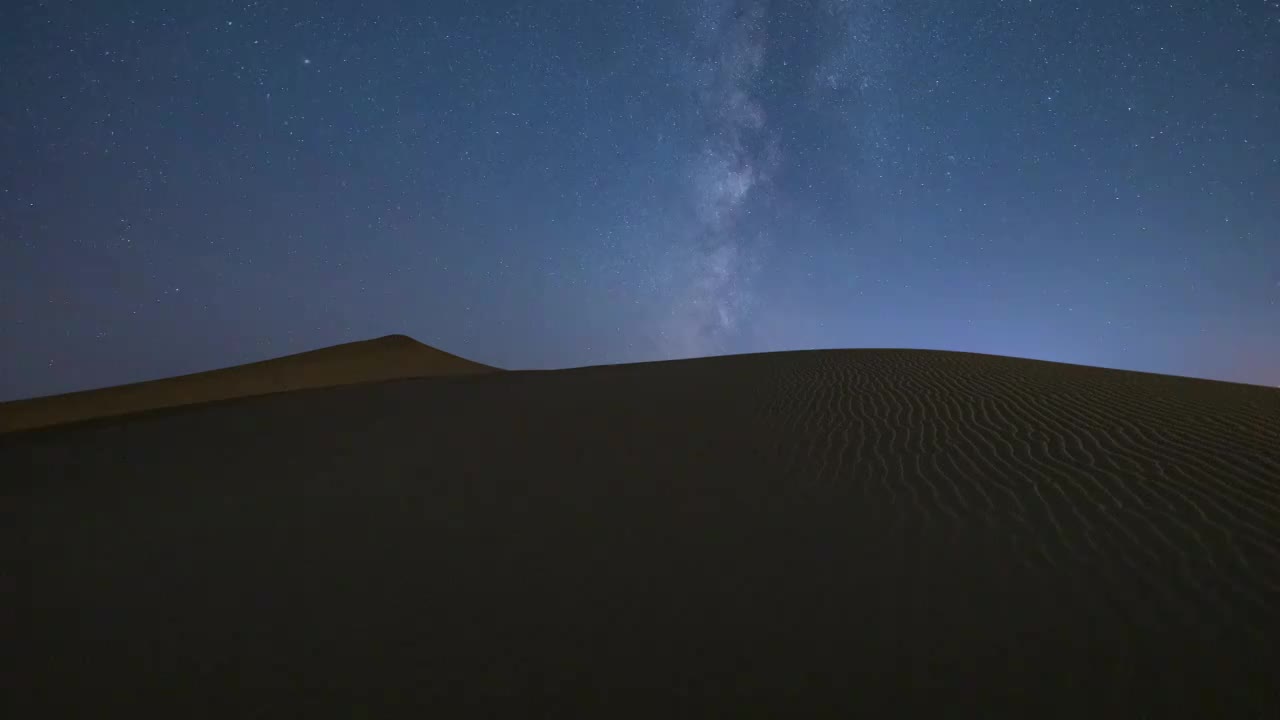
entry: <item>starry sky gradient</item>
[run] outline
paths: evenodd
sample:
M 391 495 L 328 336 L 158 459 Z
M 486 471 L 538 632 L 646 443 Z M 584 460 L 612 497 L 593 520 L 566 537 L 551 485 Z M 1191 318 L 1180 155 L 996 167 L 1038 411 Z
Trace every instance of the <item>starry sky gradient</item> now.
M 50 394 L 202 370 L 396 332 L 476 360 L 510 368 L 540 368 L 798 348 L 909 347 L 966 350 L 1280 386 L 1280 0 L 1129 2 L 1113 0 L 799 0 L 484 2 L 141 2 L 15 2 L 0 13 L 0 400 Z

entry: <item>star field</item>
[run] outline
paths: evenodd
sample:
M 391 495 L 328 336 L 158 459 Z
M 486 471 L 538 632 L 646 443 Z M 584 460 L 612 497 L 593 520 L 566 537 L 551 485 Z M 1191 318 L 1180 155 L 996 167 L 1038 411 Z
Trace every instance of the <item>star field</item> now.
M 474 360 L 509 368 L 538 368 L 817 347 L 910 347 L 964 350 L 1280 386 L 1280 1 L 1171 2 L 881 0 L 480 3 L 16 3 L 0 13 L 0 400 L 78 390 L 208 369 L 397 332 Z

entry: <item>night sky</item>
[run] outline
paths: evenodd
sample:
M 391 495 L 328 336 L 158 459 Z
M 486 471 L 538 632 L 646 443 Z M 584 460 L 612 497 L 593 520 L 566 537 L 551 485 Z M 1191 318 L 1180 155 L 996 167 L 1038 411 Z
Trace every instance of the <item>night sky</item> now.
M 394 332 L 504 368 L 543 368 L 785 349 L 886 346 L 955 349 L 1280 386 L 1280 1 L 948 0 L 484 2 L 5 2 L 0 24 L 0 400 L 48 394 L 210 369 Z

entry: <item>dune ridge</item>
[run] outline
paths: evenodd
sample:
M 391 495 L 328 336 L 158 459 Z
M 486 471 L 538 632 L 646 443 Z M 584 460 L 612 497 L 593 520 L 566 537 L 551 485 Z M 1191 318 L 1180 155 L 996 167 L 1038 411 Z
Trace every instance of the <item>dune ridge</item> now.
M 157 409 L 279 392 L 399 378 L 493 372 L 497 369 L 456 356 L 421 343 L 405 335 L 390 335 L 370 340 L 353 342 L 231 367 L 119 386 L 0 403 L 0 433 L 55 425 Z
M 32 548 L 32 562 L 17 565 L 24 603 L 2 613 L 33 633 L 17 683 L 37 690 L 36 716 L 63 702 L 143 713 L 419 716 L 423 711 L 606 715 L 989 714 L 1009 712 L 1068 717 L 1267 717 L 1280 705 L 1280 651 L 1280 389 L 963 353 L 907 349 L 789 352 L 639 364 L 402 380 L 281 393 L 101 423 L 0 436 L 0 467 L 18 522 L 1 530 L 0 545 Z

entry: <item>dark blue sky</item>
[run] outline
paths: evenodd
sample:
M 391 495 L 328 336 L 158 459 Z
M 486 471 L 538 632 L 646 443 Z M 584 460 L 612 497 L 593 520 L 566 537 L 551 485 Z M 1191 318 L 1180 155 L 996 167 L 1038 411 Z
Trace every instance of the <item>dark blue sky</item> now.
M 188 373 L 397 331 L 473 359 L 509 368 L 550 367 L 821 346 L 958 349 L 1280 386 L 1280 1 L 1194 2 L 886 0 L 470 3 L 85 2 L 5 3 L 0 20 L 0 400 Z

